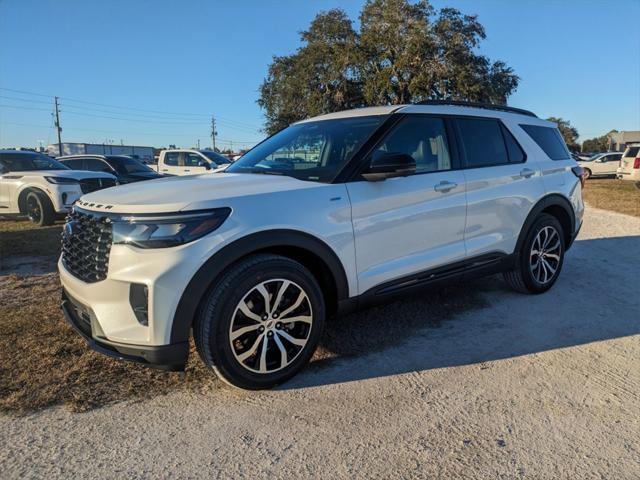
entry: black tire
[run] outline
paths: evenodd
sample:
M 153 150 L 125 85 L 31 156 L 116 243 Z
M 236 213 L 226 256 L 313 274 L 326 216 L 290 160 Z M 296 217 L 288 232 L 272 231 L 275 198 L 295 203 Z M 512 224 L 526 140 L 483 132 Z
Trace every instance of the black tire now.
M 30 191 L 25 198 L 26 212 L 30 221 L 36 225 L 41 226 L 46 226 L 51 225 L 55 222 L 56 216 L 53 206 L 48 196 L 42 192 Z
M 194 323 L 194 335 L 197 350 L 201 358 L 225 382 L 236 387 L 253 390 L 270 388 L 286 381 L 298 373 L 310 360 L 321 338 L 325 320 L 325 307 L 322 292 L 315 278 L 303 265 L 286 257 L 268 254 L 255 254 L 232 266 L 214 283 L 205 296 Z M 280 302 L 287 307 L 297 303 L 286 296 L 299 298 L 301 290 L 306 296 L 301 306 L 292 310 L 292 314 L 298 317 L 298 308 L 308 308 L 313 323 L 302 322 L 284 323 L 277 327 L 273 320 L 261 323 L 239 314 L 240 302 L 250 298 L 250 313 L 259 315 L 263 321 L 267 313 L 260 313 L 260 302 L 265 309 L 272 309 L 259 297 L 249 297 L 255 294 L 257 286 L 264 282 L 267 289 L 277 292 L 285 283 L 275 279 L 282 279 L 293 283 L 285 291 Z M 252 326 L 261 325 L 262 331 L 251 331 L 231 342 L 232 323 L 239 318 Z M 252 364 L 264 368 L 257 353 L 262 351 L 265 340 L 267 344 L 265 356 L 275 370 L 264 373 L 251 370 Z M 286 334 L 299 340 L 289 328 L 302 329 L 307 344 L 299 347 L 280 336 Z M 251 354 L 246 361 L 238 358 L 256 346 L 255 355 Z M 291 362 L 283 367 L 276 362 L 283 359 Z M 283 344 L 288 350 L 284 355 L 280 348 Z M 275 299 L 271 295 L 270 303 L 278 300 L 277 294 Z M 272 310 L 278 310 L 279 305 L 275 305 Z
M 539 294 L 545 292 L 551 288 L 557 280 L 562 268 L 565 250 L 564 232 L 560 223 L 554 216 L 544 213 L 539 216 L 530 229 L 523 244 L 522 249 L 519 253 L 516 267 L 512 270 L 505 272 L 503 276 L 508 285 L 514 290 L 523 293 Z M 538 249 L 533 247 L 537 237 L 544 229 L 549 232 L 549 228 L 554 229 L 557 233 L 557 239 L 559 243 L 559 260 L 553 264 L 556 268 L 552 275 L 544 282 L 537 277 L 535 272 L 539 272 L 538 275 L 545 276 L 539 270 L 532 267 L 532 263 L 535 263 L 535 258 L 538 257 L 538 263 L 541 262 L 540 255 L 536 255 L 532 253 Z M 543 270 L 549 271 L 544 266 Z
M 585 180 L 591 178 L 592 174 L 591 170 L 587 168 L 584 168 L 584 176 Z

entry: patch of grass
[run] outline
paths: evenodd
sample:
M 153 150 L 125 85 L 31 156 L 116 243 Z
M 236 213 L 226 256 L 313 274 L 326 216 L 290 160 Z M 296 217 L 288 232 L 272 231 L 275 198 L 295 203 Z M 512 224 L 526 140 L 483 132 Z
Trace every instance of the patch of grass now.
M 640 190 L 634 182 L 611 179 L 588 179 L 583 192 L 583 198 L 590 206 L 601 209 L 608 210 L 633 216 L 640 217 Z
M 2 258 L 15 255 L 44 255 L 58 256 L 60 251 L 62 222 L 46 227 L 39 227 L 26 220 L 0 220 L 0 263 Z

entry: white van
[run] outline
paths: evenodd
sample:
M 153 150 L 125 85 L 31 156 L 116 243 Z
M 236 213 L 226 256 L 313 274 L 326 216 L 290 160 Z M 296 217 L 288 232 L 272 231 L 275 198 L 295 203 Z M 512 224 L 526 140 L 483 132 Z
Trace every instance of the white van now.
M 214 173 L 222 171 L 228 167 L 232 162 L 230 159 L 222 155 L 211 150 L 183 149 L 162 150 L 159 157 L 157 167 L 158 172 L 162 174 L 180 176 L 207 173 Z
M 619 168 L 617 169 L 616 178 L 626 180 L 640 181 L 640 143 L 633 143 L 628 145 L 621 159 Z

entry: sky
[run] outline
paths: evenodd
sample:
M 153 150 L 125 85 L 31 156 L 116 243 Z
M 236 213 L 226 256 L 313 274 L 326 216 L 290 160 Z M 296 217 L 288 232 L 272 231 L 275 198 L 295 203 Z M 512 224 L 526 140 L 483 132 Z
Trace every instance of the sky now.
M 300 44 L 299 35 L 318 12 L 341 6 L 356 23 L 363 2 L 339 0 L 239 0 L 229 1 L 111 0 L 107 2 L 80 0 L 0 0 L 0 147 L 33 146 L 57 141 L 52 119 L 53 96 L 60 97 L 62 141 L 163 146 L 210 146 L 211 114 L 216 117 L 218 147 L 246 148 L 262 138 L 263 113 L 256 103 L 258 91 L 273 56 L 293 53 Z M 521 78 L 519 88 L 509 99 L 509 104 L 534 111 L 540 117 L 556 116 L 569 120 L 578 130 L 582 140 L 616 130 L 640 130 L 640 0 L 576 1 L 526 0 L 432 0 L 435 8 L 454 7 L 466 14 L 477 14 L 487 34 L 478 51 L 493 60 L 504 60 Z

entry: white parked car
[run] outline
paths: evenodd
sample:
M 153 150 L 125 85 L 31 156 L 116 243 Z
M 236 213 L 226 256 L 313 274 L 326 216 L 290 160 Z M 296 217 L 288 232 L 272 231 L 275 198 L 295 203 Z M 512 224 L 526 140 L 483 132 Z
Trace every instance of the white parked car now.
M 180 149 L 162 150 L 158 158 L 157 171 L 162 174 L 178 176 L 199 174 L 206 173 L 217 173 L 226 169 L 233 162 L 225 156 L 211 150 Z
M 73 204 L 81 195 L 116 185 L 116 178 L 112 175 L 105 173 L 71 170 L 59 162 L 39 153 L 26 151 L 0 150 L 0 215 L 27 215 L 32 222 L 40 226 L 51 225 L 59 215 L 67 213 Z
M 432 102 L 425 104 L 365 108 L 315 117 L 292 125 L 259 144 L 221 174 L 168 178 L 85 195 L 76 205 L 64 229 L 62 254 L 59 263 L 66 318 L 92 347 L 111 356 L 172 370 L 182 369 L 187 361 L 191 331 L 201 359 L 229 384 L 248 389 L 267 388 L 288 380 L 307 363 L 320 341 L 326 318 L 457 278 L 503 272 L 507 283 L 517 291 L 538 294 L 550 289 L 559 277 L 565 255 L 583 223 L 582 170 L 574 161 L 555 125 L 523 110 L 485 105 Z M 82 254 L 89 249 L 99 252 L 88 259 Z
M 582 160 L 577 162 L 579 166 L 583 167 L 587 178 L 593 177 L 616 176 L 617 170 L 620 164 L 620 161 L 622 157 L 622 153 L 618 152 L 608 152 L 593 155 L 588 160 Z
M 633 143 L 628 145 L 624 152 L 618 169 L 616 173 L 616 178 L 626 180 L 640 181 L 640 143 Z

